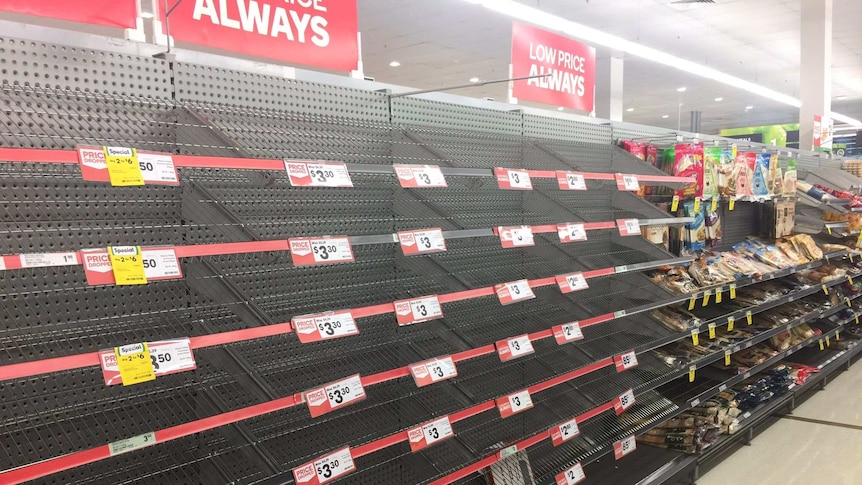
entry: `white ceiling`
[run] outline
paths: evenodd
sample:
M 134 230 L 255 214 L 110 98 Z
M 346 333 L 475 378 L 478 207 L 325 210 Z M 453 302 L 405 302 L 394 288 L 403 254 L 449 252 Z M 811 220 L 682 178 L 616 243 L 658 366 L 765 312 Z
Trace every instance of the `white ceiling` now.
M 720 70 L 789 95 L 799 97 L 800 41 L 800 0 L 717 0 L 716 4 L 672 6 L 669 0 L 520 0 L 524 3 L 571 20 Z M 465 84 L 472 77 L 488 80 L 508 78 L 512 19 L 461 0 L 359 0 L 359 20 L 365 73 L 379 81 L 426 89 Z M 675 128 L 689 128 L 690 110 L 702 111 L 702 132 L 716 132 L 719 128 L 798 122 L 798 110 L 716 82 L 630 56 L 625 58 L 624 105 L 635 110 L 624 113 L 625 121 Z M 858 119 L 862 117 L 862 0 L 834 0 L 833 53 L 833 97 L 846 96 L 843 100 L 833 99 L 833 110 Z M 505 101 L 507 86 L 503 83 L 454 91 L 459 94 Z M 611 56 L 610 50 L 598 47 L 598 57 Z M 400 61 L 401 67 L 389 67 L 391 60 Z M 684 94 L 675 91 L 680 85 L 688 88 Z

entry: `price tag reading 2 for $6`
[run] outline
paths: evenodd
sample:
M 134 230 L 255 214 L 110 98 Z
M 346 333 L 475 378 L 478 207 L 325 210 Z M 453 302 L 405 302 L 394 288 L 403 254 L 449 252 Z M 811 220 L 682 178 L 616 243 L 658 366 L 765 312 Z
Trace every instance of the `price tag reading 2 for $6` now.
M 351 311 L 349 310 L 339 311 L 293 317 L 291 322 L 301 343 L 308 343 L 354 335 L 359 333 L 358 329 Z
M 288 239 L 289 243 L 292 260 L 295 266 L 299 266 L 336 263 L 345 262 L 354 262 L 354 257 L 348 236 L 324 236 L 317 238 L 294 238 Z
M 141 248 L 141 255 L 145 278 L 147 282 L 160 280 L 182 278 L 183 274 L 174 248 L 170 247 L 152 247 L 148 248 Z M 86 249 L 81 251 L 81 257 L 87 281 L 91 285 L 108 285 L 116 283 L 112 259 L 107 251 L 103 249 Z
M 149 355 L 150 363 L 154 372 L 154 378 L 162 376 L 196 369 L 196 363 L 190 345 L 190 339 L 170 340 L 146 343 Z M 118 363 L 115 349 L 100 350 L 99 356 L 105 385 L 130 384 L 123 380 Z M 127 346 L 117 347 L 122 350 Z
M 310 390 L 305 392 L 304 396 L 309 409 L 310 413 L 313 418 L 323 415 L 357 401 L 364 399 L 366 394 L 362 385 L 360 375 L 357 374 L 345 379 L 327 384 L 321 387 Z
M 356 470 L 350 447 L 345 447 L 322 457 L 293 469 L 293 475 L 297 484 L 317 485 L 327 483 Z

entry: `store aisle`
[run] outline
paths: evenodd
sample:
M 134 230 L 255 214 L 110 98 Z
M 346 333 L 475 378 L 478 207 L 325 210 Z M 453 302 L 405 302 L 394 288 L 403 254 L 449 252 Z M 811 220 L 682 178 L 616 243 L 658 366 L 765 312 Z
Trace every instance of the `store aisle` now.
M 797 408 L 791 418 L 783 418 L 756 437 L 750 446 L 741 448 L 707 473 L 698 481 L 698 485 L 724 485 L 730 483 L 757 483 L 761 485 L 772 485 L 826 483 L 833 485 L 847 485 L 858 484 L 862 471 L 862 462 L 859 458 L 862 440 L 862 384 L 862 362 L 856 362 L 850 370 L 841 374 L 827 385 L 826 390 L 819 392 Z

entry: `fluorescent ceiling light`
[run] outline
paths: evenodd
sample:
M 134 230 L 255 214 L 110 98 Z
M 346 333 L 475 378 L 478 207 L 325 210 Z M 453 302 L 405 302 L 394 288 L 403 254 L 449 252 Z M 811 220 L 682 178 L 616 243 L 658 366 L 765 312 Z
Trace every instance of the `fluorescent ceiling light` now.
M 473 77 L 469 79 L 469 82 L 474 83 L 480 82 L 478 77 Z
M 626 111 L 628 112 L 632 112 L 636 109 L 632 108 L 627 108 Z
M 140 16 L 145 19 L 150 19 L 154 18 L 154 14 L 150 12 L 141 12 Z
M 476 4 L 518 20 L 528 22 L 543 28 L 561 33 L 594 44 L 617 50 L 705 78 L 717 81 L 784 104 L 798 108 L 802 106 L 799 99 L 743 79 L 668 53 L 612 35 L 540 10 L 512 0 L 463 0 L 469 3 Z M 832 118 L 840 121 L 840 115 L 833 113 Z
M 719 102 L 723 101 L 723 97 L 718 97 L 714 99 L 715 102 Z
M 745 109 L 746 111 L 754 109 L 754 106 L 750 105 L 748 106 L 746 106 Z
M 401 63 L 398 61 L 391 61 L 389 64 L 390 67 L 397 67 L 401 66 Z
M 662 118 L 665 119 L 669 118 L 669 115 L 662 115 Z
M 842 122 L 857 128 L 862 128 L 862 121 L 852 118 L 848 116 L 842 115 L 838 113 L 832 112 L 831 117 L 833 120 Z
M 559 111 L 563 111 L 564 109 L 564 107 L 558 107 L 557 110 Z
M 681 92 L 686 92 L 687 88 L 685 87 L 679 87 L 678 89 L 677 87 L 677 92 L 683 93 Z

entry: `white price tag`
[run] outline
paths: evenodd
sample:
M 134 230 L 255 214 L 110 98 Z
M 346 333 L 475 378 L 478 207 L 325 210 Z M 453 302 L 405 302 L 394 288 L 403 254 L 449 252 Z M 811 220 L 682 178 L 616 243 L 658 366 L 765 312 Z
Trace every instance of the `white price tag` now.
M 441 229 L 437 228 L 409 231 L 403 231 L 397 233 L 399 243 L 404 255 L 408 255 L 430 253 L 444 251 L 447 249 L 444 237 Z
M 534 237 L 531 226 L 524 226 L 506 227 L 500 226 L 496 228 L 503 248 L 508 248 L 534 246 L 535 244 Z
M 424 424 L 412 429 L 408 430 L 408 435 L 411 451 L 415 452 L 433 444 L 454 436 L 449 416 L 445 416 Z
M 523 390 L 495 400 L 502 418 L 506 418 L 512 415 L 529 409 L 533 407 L 533 403 L 530 394 L 528 390 Z
M 495 286 L 495 291 L 502 305 L 506 305 L 520 301 L 536 298 L 529 284 L 528 280 L 520 280 L 518 281 L 505 283 Z
M 318 485 L 327 483 L 356 470 L 351 451 L 349 447 L 345 447 L 318 459 L 293 469 L 293 475 L 297 484 L 301 484 Z
M 121 440 L 109 443 L 109 452 L 110 456 L 114 456 L 125 453 L 156 444 L 156 437 L 154 432 L 151 432 Z
M 557 283 L 562 293 L 567 293 L 584 290 L 590 288 L 583 273 L 579 272 L 565 275 L 560 275 L 555 277 Z
M 347 236 L 325 236 L 317 238 L 294 238 L 288 239 L 289 243 L 292 260 L 295 266 L 349 262 L 355 261 L 351 245 Z
M 431 165 L 411 165 L 395 164 L 394 169 L 400 184 L 404 188 L 421 188 L 444 187 L 448 186 L 444 176 L 439 166 Z
M 399 325 L 407 325 L 441 318 L 443 314 L 437 295 L 435 295 L 406 300 L 395 301 L 394 305 L 397 321 Z
M 520 336 L 496 342 L 496 348 L 501 361 L 507 361 L 525 355 L 531 354 L 535 352 L 530 339 L 528 335 L 525 334 Z
M 638 362 L 636 354 L 634 351 L 629 351 L 629 352 L 615 356 L 614 361 L 616 368 L 617 372 L 621 372 L 638 366 Z
M 557 171 L 556 176 L 560 190 L 587 190 L 585 179 L 582 173 L 572 172 Z
M 312 417 L 314 418 L 365 398 L 366 394 L 362 385 L 360 375 L 356 374 L 345 379 L 327 384 L 323 386 L 305 392 L 305 399 Z
M 527 171 L 501 168 L 497 167 L 494 171 L 498 184 L 499 188 L 505 189 L 526 190 L 531 190 L 533 189 L 530 176 Z
M 147 346 L 155 376 L 158 377 L 196 369 L 196 362 L 191 348 L 189 339 L 176 339 L 154 342 L 148 342 Z M 104 380 L 106 385 L 117 385 L 123 383 L 114 349 L 105 349 L 98 352 Z
M 33 268 L 46 267 L 63 266 L 78 265 L 76 252 L 60 252 L 58 253 L 38 253 L 20 254 L 20 263 L 22 268 Z
M 634 435 L 629 436 L 629 437 L 614 443 L 614 449 L 615 459 L 618 460 L 636 450 L 636 440 Z
M 360 333 L 350 310 L 343 310 L 341 311 L 324 313 L 320 314 L 306 315 L 293 317 L 291 321 L 298 338 L 302 344 L 354 335 Z
M 632 389 L 630 389 L 618 397 L 617 401 L 614 406 L 615 411 L 617 415 L 621 414 L 630 407 L 635 404 L 635 397 Z
M 584 338 L 578 322 L 573 322 L 557 326 L 552 329 L 556 342 L 560 345 L 579 340 Z
M 557 231 L 561 243 L 566 243 L 587 240 L 587 235 L 585 225 L 581 223 L 568 223 L 564 224 L 557 224 Z
M 635 175 L 627 174 L 615 174 L 615 178 L 617 183 L 618 190 L 625 191 L 638 191 L 640 187 L 637 177 Z
M 552 438 L 552 442 L 554 446 L 558 446 L 579 435 L 580 431 L 576 419 L 573 419 L 550 429 L 550 433 Z
M 353 187 L 351 178 L 345 164 L 337 162 L 313 162 L 285 161 L 285 166 L 291 186 L 336 187 Z
M 446 356 L 410 365 L 410 371 L 418 388 L 444 380 L 452 378 L 457 376 L 457 369 L 451 356 Z
M 621 236 L 629 236 L 640 235 L 641 233 L 640 227 L 638 219 L 618 219 L 617 222 L 618 229 Z
M 586 479 L 581 463 L 579 462 L 555 477 L 556 482 L 555 485 L 574 485 L 581 482 Z
M 142 248 L 143 263 L 146 277 L 148 281 L 163 279 L 170 279 L 182 277 L 182 272 L 174 248 L 154 249 L 150 249 Z

